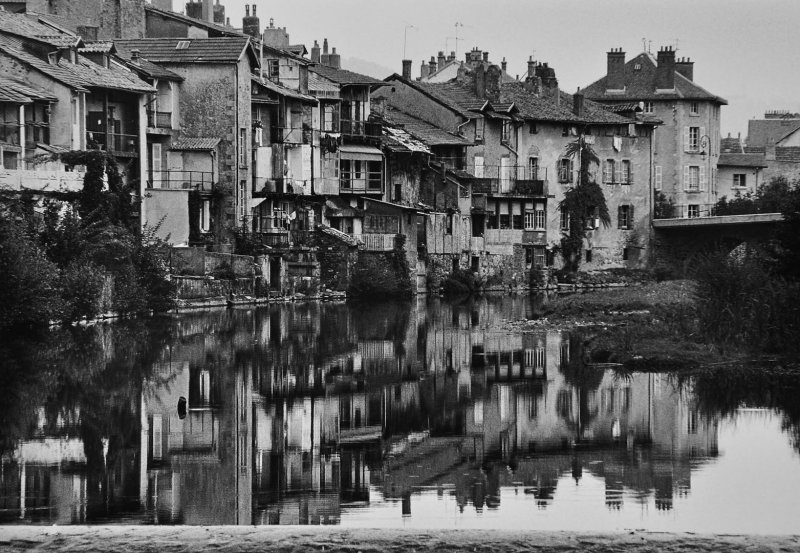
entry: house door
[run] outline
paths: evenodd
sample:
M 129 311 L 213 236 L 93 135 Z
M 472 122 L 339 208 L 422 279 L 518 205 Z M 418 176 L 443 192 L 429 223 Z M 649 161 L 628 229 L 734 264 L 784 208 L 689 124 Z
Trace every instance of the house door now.
M 271 257 L 269 263 L 270 279 L 269 281 L 271 290 L 280 291 L 281 288 L 280 283 L 280 259 L 275 257 Z
M 511 160 L 507 157 L 503 157 L 500 161 L 500 193 L 507 193 L 511 191 Z
M 161 143 L 151 143 L 151 188 L 161 188 L 162 172 Z

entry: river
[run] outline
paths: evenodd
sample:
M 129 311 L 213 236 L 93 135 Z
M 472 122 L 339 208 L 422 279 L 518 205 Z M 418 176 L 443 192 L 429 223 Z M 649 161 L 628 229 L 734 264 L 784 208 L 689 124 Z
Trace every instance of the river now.
M 286 303 L 265 307 L 206 311 L 56 331 L 36 342 L 17 342 L 0 346 L 0 524 L 339 525 L 345 527 L 474 528 L 607 531 L 633 529 L 727 533 L 795 533 L 800 514 L 800 377 L 721 368 L 694 375 L 623 371 L 618 367 L 586 365 L 583 347 L 591 337 L 588 330 L 509 331 L 506 322 L 535 316 L 540 298 L 519 296 L 448 303 L 438 300 L 362 305 L 350 303 Z

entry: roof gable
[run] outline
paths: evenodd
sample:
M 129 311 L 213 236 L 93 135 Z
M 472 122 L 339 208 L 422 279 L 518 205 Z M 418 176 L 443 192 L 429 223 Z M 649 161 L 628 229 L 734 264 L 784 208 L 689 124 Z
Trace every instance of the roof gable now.
M 115 40 L 118 50 L 129 52 L 134 49 L 138 49 L 144 58 L 154 63 L 174 64 L 191 63 L 237 63 L 245 53 L 250 55 L 254 67 L 258 66 L 257 56 L 248 36 L 236 36 L 205 38 L 151 38 Z

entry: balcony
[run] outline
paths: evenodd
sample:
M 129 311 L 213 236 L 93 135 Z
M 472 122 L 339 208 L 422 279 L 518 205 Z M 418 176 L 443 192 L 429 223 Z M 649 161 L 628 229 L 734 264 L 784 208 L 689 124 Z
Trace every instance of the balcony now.
M 380 123 L 360 120 L 352 120 L 342 119 L 340 122 L 340 131 L 342 135 L 348 139 L 357 141 L 372 142 L 379 140 L 382 134 L 382 127 Z
M 7 122 L 0 125 L 0 142 L 5 142 L 3 143 L 19 146 L 20 144 L 20 126 L 18 122 Z
M 310 144 L 312 132 L 310 127 L 286 127 L 272 126 L 270 129 L 270 140 L 272 144 Z
M 521 166 L 489 166 L 479 167 L 477 173 L 484 176 L 471 178 L 473 194 L 524 196 L 539 196 L 543 197 L 547 195 L 545 183 L 547 176 L 546 168 L 532 168 Z M 476 174 L 475 167 L 470 167 L 469 173 Z
M 147 124 L 148 128 L 161 129 L 172 129 L 172 112 L 152 111 L 148 111 L 147 116 L 148 120 Z
M 147 188 L 155 188 L 175 190 L 197 190 L 206 192 L 210 192 L 214 190 L 217 184 L 213 172 L 205 171 L 169 170 L 165 171 L 151 173 L 151 178 L 147 183 Z
M 289 230 L 282 228 L 276 227 L 253 233 L 254 239 L 262 245 L 275 248 L 298 247 L 311 247 L 316 246 L 316 235 L 314 230 Z M 279 224 L 289 223 L 284 218 Z M 270 219 L 268 216 L 262 219 Z
M 112 133 L 107 133 L 100 131 L 88 131 L 86 140 L 87 149 L 104 150 L 112 152 L 116 155 L 121 154 L 131 156 L 139 155 L 139 136 L 134 134 Z

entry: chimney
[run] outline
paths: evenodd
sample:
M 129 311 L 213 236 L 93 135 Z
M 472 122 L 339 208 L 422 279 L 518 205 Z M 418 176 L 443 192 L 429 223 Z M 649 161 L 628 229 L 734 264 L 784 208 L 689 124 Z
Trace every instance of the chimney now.
M 328 42 L 327 38 L 324 38 L 323 43 L 323 49 L 322 53 L 325 54 L 329 54 L 328 46 Z
M 213 22 L 221 25 L 225 24 L 227 19 L 225 15 L 225 7 L 220 4 L 220 0 L 216 0 L 216 3 L 213 8 Z M 255 5 L 253 5 L 253 15 L 255 18 L 255 10 Z
M 501 62 L 501 68 L 504 74 L 505 73 L 507 72 L 507 62 L 505 57 L 504 56 Z
M 483 61 L 487 63 L 489 62 L 489 53 L 487 52 L 483 52 Z
M 682 58 L 676 62 L 675 66 L 675 70 L 689 80 L 693 82 L 693 67 L 694 63 L 688 58 Z
M 337 52 L 335 47 L 334 47 L 329 57 L 329 66 L 336 69 L 341 69 L 341 56 Z
M 195 2 L 191 0 L 185 4 L 185 12 L 186 16 L 196 19 L 203 19 L 203 6 L 201 1 Z
M 536 68 L 536 63 L 530 55 L 527 63 L 528 67 L 527 73 L 524 80 L 523 88 L 537 97 L 540 97 L 542 89 L 542 79 L 538 74 Z
M 324 38 L 322 52 L 320 60 L 321 65 L 328 66 L 330 65 L 330 56 L 328 46 L 328 42 L 327 38 Z
M 675 53 L 672 47 L 663 47 L 657 52 L 656 86 L 656 90 L 672 90 L 676 87 L 674 83 L 675 77 Z
M 547 63 L 541 63 L 536 65 L 535 73 L 540 79 L 542 84 L 541 89 L 541 96 L 555 101 L 558 106 L 560 103 L 560 95 L 558 87 L 558 83 L 554 69 L 549 67 Z
M 317 40 L 315 40 L 313 45 L 311 49 L 311 62 L 314 63 L 319 63 L 320 61 L 320 47 Z
M 153 6 L 159 9 L 167 11 L 173 11 L 173 0 L 153 0 L 152 2 Z
M 411 78 L 412 64 L 412 60 L 402 60 L 402 74 L 403 78 L 410 80 Z
M 529 56 L 529 59 L 527 63 L 528 68 L 527 77 L 528 78 L 533 78 L 535 75 L 536 62 L 533 60 L 532 56 Z
M 438 53 L 437 60 L 437 65 L 439 69 L 443 68 L 444 67 L 446 63 L 446 59 L 443 51 L 439 51 Z
M 451 51 L 447 59 L 448 63 L 454 61 L 455 61 L 456 58 L 455 51 Z
M 607 53 L 607 65 L 606 90 L 623 90 L 625 87 L 624 76 L 625 52 L 620 48 L 613 49 Z
M 573 111 L 574 115 L 578 117 L 582 117 L 584 112 L 584 95 L 580 92 L 580 88 L 578 88 L 576 93 L 573 96 Z
M 256 39 L 261 36 L 260 24 L 260 20 L 256 15 L 256 5 L 254 3 L 252 7 L 253 12 L 250 16 L 250 6 L 245 4 L 245 10 L 246 14 L 243 20 L 242 30 L 246 34 Z
M 429 68 L 427 62 L 424 60 L 422 60 L 420 74 L 420 79 L 424 79 L 428 77 L 429 73 Z
M 429 75 L 430 75 L 434 74 L 437 70 L 437 63 L 434 57 L 432 56 L 431 55 L 431 59 L 428 64 L 429 66 Z
M 202 0 L 202 19 L 207 22 L 213 23 L 213 0 Z
M 478 98 L 482 99 L 486 99 L 486 78 L 485 69 L 482 64 L 475 67 L 474 74 L 475 93 Z
M 485 98 L 491 101 L 498 101 L 500 98 L 500 91 L 502 72 L 500 68 L 496 65 L 490 65 L 485 71 Z
M 137 66 L 140 62 L 140 50 L 138 49 L 131 49 L 131 62 L 137 64 Z

